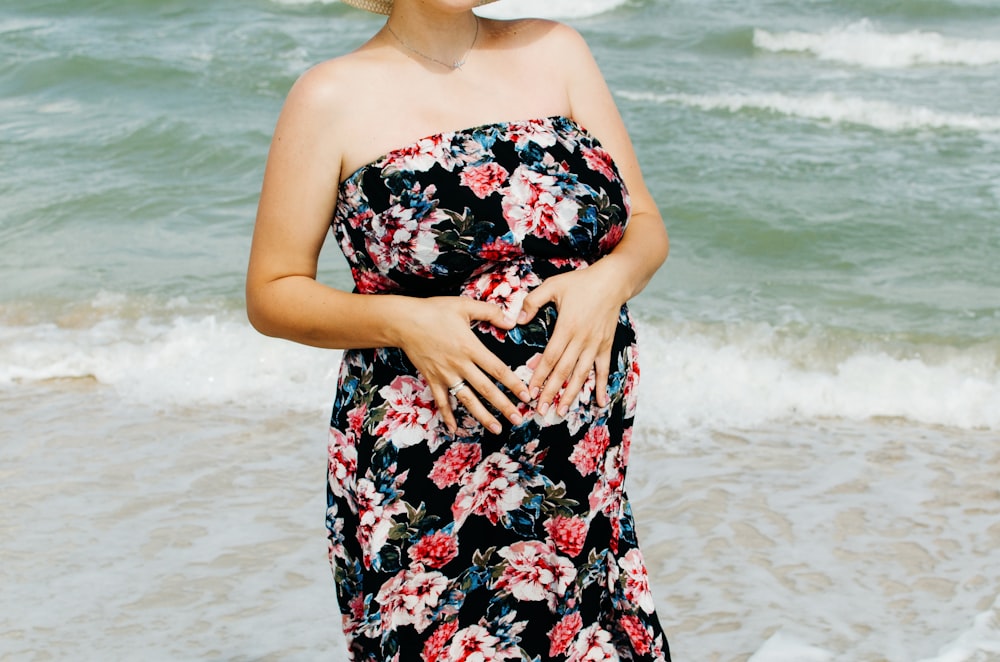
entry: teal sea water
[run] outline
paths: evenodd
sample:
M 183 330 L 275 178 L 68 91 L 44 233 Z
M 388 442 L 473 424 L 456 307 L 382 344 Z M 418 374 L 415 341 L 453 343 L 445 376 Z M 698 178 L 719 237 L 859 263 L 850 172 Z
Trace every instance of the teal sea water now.
M 632 307 L 642 326 L 641 456 L 629 479 L 649 549 L 658 608 L 681 660 L 1000 660 L 1000 292 L 1000 5 L 990 0 L 535 0 L 501 0 L 481 13 L 503 18 L 534 14 L 567 20 L 589 40 L 619 103 L 672 239 L 672 257 Z M 311 64 L 355 48 L 380 26 L 378 18 L 333 2 L 289 0 L 4 0 L 0 8 L 0 470 L 8 495 L 0 515 L 0 579 L 13 599 L 0 608 L 0 655 L 17 659 L 181 659 L 345 659 L 322 554 L 323 423 L 339 355 L 258 337 L 244 321 L 242 286 L 253 217 L 271 130 L 288 87 Z M 321 280 L 349 288 L 350 275 L 332 240 L 323 254 Z

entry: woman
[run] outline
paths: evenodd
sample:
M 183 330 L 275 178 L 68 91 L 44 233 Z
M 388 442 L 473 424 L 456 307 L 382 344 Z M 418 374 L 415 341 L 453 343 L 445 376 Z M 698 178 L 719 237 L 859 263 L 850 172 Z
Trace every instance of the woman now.
M 247 278 L 248 315 L 255 328 L 266 334 L 321 347 L 346 349 L 333 410 L 329 453 L 328 521 L 331 558 L 351 656 L 353 660 L 538 659 L 668 660 L 623 487 L 638 377 L 632 324 L 624 303 L 639 292 L 666 257 L 668 240 L 611 95 L 584 41 L 567 26 L 542 20 L 492 21 L 474 15 L 475 0 L 346 0 L 348 4 L 389 15 L 385 26 L 356 51 L 316 66 L 295 83 L 279 118 L 266 168 Z M 316 282 L 317 259 L 330 221 L 356 281 L 353 294 Z

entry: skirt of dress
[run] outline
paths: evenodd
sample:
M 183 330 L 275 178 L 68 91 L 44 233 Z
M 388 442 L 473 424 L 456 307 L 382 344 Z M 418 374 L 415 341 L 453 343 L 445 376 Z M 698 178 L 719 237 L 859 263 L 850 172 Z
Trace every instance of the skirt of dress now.
M 553 406 L 545 418 L 523 405 L 524 422 L 493 435 L 466 415 L 454 436 L 445 429 L 426 384 L 400 349 L 346 351 L 331 422 L 327 522 L 330 534 L 330 554 L 351 660 L 670 660 L 667 642 L 657 618 L 629 504 L 623 488 L 636 403 L 638 371 L 634 331 L 627 309 L 623 307 L 615 340 L 606 408 L 593 400 L 593 377 L 562 418 Z M 551 306 L 529 324 L 507 334 L 484 326 L 478 332 L 486 345 L 513 366 L 533 366 L 556 320 Z

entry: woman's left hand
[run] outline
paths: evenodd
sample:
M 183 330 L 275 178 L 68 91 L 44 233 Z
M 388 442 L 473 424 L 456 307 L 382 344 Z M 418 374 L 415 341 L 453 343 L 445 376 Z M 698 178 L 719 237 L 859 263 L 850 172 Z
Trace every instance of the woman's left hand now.
M 563 417 L 593 370 L 596 378 L 595 395 L 599 406 L 607 406 L 607 391 L 612 347 L 621 307 L 627 298 L 619 278 L 600 267 L 599 262 L 586 268 L 557 275 L 546 280 L 524 299 L 517 323 L 524 324 L 531 320 L 544 305 L 554 303 L 558 313 L 556 325 L 528 386 L 531 397 L 537 398 L 536 411 L 544 416 L 558 395 L 558 414 Z

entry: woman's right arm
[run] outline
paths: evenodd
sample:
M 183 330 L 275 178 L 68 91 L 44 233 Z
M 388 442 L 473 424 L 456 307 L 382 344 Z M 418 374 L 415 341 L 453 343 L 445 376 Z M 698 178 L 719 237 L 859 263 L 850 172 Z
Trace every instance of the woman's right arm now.
M 494 383 L 493 378 L 526 400 L 526 385 L 479 341 L 470 328 L 474 321 L 485 321 L 510 329 L 515 322 L 504 319 L 500 307 L 462 297 L 415 298 L 395 295 L 367 295 L 348 293 L 317 282 L 318 259 L 334 210 L 341 169 L 341 144 L 336 128 L 338 112 L 343 112 L 330 73 L 313 69 L 302 76 L 290 93 L 277 123 L 266 167 L 251 249 L 246 284 L 247 313 L 251 323 L 261 333 L 319 347 L 338 348 L 400 347 L 428 382 L 445 421 L 453 431 L 456 426 L 447 386 L 463 380 L 511 421 L 521 422 L 516 407 Z M 482 425 L 497 430 L 498 422 L 469 388 L 458 394 L 462 404 Z

